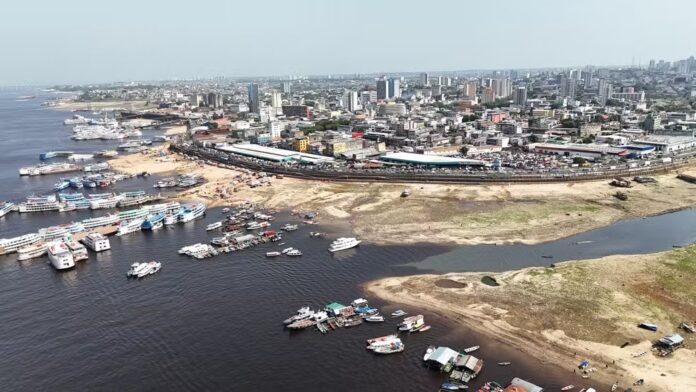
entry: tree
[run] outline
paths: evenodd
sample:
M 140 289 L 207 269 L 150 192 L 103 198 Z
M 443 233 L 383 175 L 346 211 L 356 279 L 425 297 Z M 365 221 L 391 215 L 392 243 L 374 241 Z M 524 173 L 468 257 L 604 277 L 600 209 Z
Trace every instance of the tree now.
M 573 163 L 575 164 L 582 165 L 583 165 L 588 162 L 587 161 L 585 158 L 581 157 L 574 157 L 573 159 Z
M 539 137 L 535 134 L 533 134 L 529 136 L 528 141 L 531 143 L 537 143 L 539 141 Z
M 469 147 L 467 146 L 462 146 L 460 149 L 461 154 L 465 156 L 466 156 L 469 150 Z

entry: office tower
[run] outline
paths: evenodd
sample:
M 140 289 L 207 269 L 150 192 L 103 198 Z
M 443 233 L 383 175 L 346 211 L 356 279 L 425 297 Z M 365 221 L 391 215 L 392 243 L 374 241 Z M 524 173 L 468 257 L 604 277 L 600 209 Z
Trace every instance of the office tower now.
M 591 88 L 592 82 L 592 72 L 588 70 L 589 71 L 585 71 L 584 76 L 584 87 L 586 90 Z
M 526 105 L 527 101 L 527 91 L 526 87 L 520 86 L 519 88 L 518 86 L 514 97 L 514 102 L 515 104 L 521 106 L 523 109 Z
M 389 85 L 388 81 L 383 78 L 378 80 L 377 81 L 376 85 L 377 95 L 377 99 L 380 100 L 380 99 L 385 100 L 389 98 Z
M 510 79 L 491 79 L 489 83 L 490 83 L 490 88 L 492 88 L 496 96 L 502 98 L 509 97 L 512 93 L 512 83 Z
M 276 108 L 276 109 L 282 107 L 282 97 L 280 92 L 274 90 L 274 91 L 271 92 L 271 107 Z
M 357 110 L 361 109 L 360 101 L 359 100 L 358 93 L 355 91 L 348 91 L 345 96 L 344 99 L 344 106 L 348 111 L 353 112 Z
M 401 96 L 400 79 L 390 78 L 388 81 L 388 98 L 398 98 Z
M 610 99 L 612 94 L 612 86 L 607 79 L 599 79 L 598 95 L 597 93 L 599 105 L 605 105 L 608 99 Z
M 259 114 L 260 110 L 259 95 L 259 85 L 256 83 L 250 83 L 248 86 L 248 100 L 249 108 L 250 112 L 254 113 Z
M 283 81 L 285 82 L 282 82 L 280 87 L 282 92 L 282 93 L 287 94 L 291 93 L 291 82 L 287 81 Z
M 472 98 L 476 96 L 477 88 L 477 84 L 479 84 L 475 81 L 467 81 L 465 84 L 464 88 L 464 92 L 467 97 Z
M 427 86 L 430 84 L 429 75 L 428 73 L 422 73 L 421 76 L 421 83 L 423 86 Z
M 575 86 L 576 82 L 574 79 L 563 76 L 560 83 L 560 98 L 566 97 L 570 97 L 571 99 L 575 99 Z

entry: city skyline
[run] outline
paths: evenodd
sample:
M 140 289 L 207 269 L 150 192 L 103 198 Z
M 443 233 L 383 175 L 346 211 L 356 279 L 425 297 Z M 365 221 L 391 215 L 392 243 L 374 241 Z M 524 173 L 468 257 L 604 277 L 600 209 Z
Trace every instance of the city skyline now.
M 29 4 L 12 4 L 9 11 L 0 16 L 0 32 L 12 38 L 0 45 L 9 60 L 0 65 L 0 85 L 26 85 L 71 84 L 226 77 L 259 77 L 277 75 L 330 75 L 421 72 L 454 72 L 461 70 L 531 69 L 577 67 L 587 64 L 607 66 L 647 65 L 650 59 L 676 60 L 690 56 L 688 15 L 696 9 L 696 4 L 675 0 L 657 4 L 645 1 L 611 4 L 594 1 L 559 6 L 553 1 L 536 2 L 533 7 L 509 1 L 500 1 L 484 4 L 463 4 L 446 1 L 429 2 L 426 8 L 434 12 L 426 17 L 418 11 L 422 4 L 414 1 L 370 3 L 362 1 L 328 5 L 312 0 L 258 4 L 229 4 L 216 0 L 200 2 L 193 9 L 189 4 L 176 1 L 165 4 L 137 4 L 132 1 L 120 2 L 118 8 L 104 12 L 83 1 L 43 5 L 43 12 L 37 15 Z M 683 10 L 671 16 L 669 25 L 662 24 L 654 15 L 667 8 Z M 379 23 L 386 14 L 395 22 L 389 26 Z M 339 25 L 352 25 L 351 34 L 344 34 Z M 32 15 L 34 22 L 28 25 L 23 16 Z

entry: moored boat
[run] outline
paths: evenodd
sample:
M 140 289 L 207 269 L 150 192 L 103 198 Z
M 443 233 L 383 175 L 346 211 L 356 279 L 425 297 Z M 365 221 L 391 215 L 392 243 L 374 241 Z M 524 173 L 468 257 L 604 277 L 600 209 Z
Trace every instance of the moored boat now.
M 362 242 L 353 237 L 347 238 L 349 237 L 343 237 L 337 239 L 333 241 L 329 248 L 330 253 L 337 252 L 343 250 L 349 249 L 357 246 Z
M 222 221 L 218 221 L 210 224 L 206 227 L 206 231 L 211 231 L 216 230 L 222 227 L 223 224 Z
M 47 245 L 43 242 L 40 242 L 20 248 L 17 252 L 18 256 L 17 260 L 21 261 L 44 256 L 47 252 Z
M 47 244 L 48 250 L 47 252 L 49 260 L 54 267 L 59 270 L 69 269 L 75 266 L 75 263 L 72 254 L 64 243 L 59 241 L 55 241 Z

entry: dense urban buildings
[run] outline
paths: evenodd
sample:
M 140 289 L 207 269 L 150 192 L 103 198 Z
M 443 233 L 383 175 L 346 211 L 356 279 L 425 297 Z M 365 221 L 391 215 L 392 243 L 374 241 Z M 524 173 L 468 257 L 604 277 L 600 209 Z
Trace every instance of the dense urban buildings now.
M 337 158 L 333 165 L 348 164 L 358 167 L 403 165 L 405 161 L 384 160 L 388 154 L 403 153 L 452 158 L 446 162 L 463 162 L 456 159 L 474 159 L 487 163 L 473 168 L 478 170 L 546 172 L 561 169 L 575 170 L 645 164 L 641 160 L 672 158 L 692 150 L 696 126 L 696 68 L 691 58 L 671 62 L 653 59 L 646 67 L 610 67 L 592 66 L 558 69 L 499 70 L 437 73 L 433 72 L 362 75 L 342 75 L 237 80 L 229 79 L 191 83 L 168 83 L 156 87 L 120 86 L 93 88 L 84 93 L 84 98 L 94 100 L 102 96 L 118 94 L 121 99 L 146 99 L 160 104 L 157 111 L 175 114 L 189 120 L 193 140 L 207 145 L 249 143 Z M 433 159 L 416 159 L 409 164 L 414 167 L 437 165 Z

